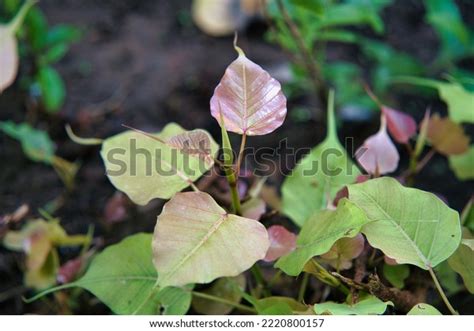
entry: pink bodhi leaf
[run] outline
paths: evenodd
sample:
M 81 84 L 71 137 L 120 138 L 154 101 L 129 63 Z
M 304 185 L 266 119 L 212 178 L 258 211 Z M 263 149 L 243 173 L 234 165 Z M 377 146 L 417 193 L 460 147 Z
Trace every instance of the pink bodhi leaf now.
M 282 125 L 286 115 L 286 98 L 282 92 L 280 83 L 269 75 L 269 73 L 247 58 L 242 50 L 233 44 L 239 55 L 238 58 L 231 63 L 226 70 L 224 75 L 215 90 L 210 102 L 211 112 L 212 115 L 220 124 L 221 120 L 221 113 L 226 130 L 241 134 L 250 135 L 264 135 L 273 131 Z
M 0 89 L 0 93 L 14 82 L 17 74 L 19 63 L 18 55 L 17 42 L 15 37 L 8 27 L 0 26 Z
M 288 230 L 284 227 L 279 225 L 273 225 L 267 229 L 270 241 L 270 247 L 263 261 L 269 262 L 273 261 L 286 254 L 292 251 L 296 248 L 296 235 Z
M 337 270 L 344 270 L 352 268 L 352 260 L 358 257 L 362 252 L 364 248 L 365 242 L 364 237 L 360 234 L 359 234 L 352 238 L 341 238 L 331 247 L 330 251 L 320 256 Z
M 382 105 L 381 109 L 387 121 L 388 130 L 394 139 L 399 143 L 407 143 L 411 137 L 415 135 L 417 130 L 417 125 L 415 120 L 410 116 L 402 112 L 393 109 L 386 106 Z
M 398 151 L 387 133 L 386 119 L 383 113 L 381 119 L 381 126 L 379 131 L 374 135 L 365 140 L 364 144 L 356 151 L 356 157 L 360 165 L 370 174 L 381 175 L 395 171 L 398 165 L 399 159 Z

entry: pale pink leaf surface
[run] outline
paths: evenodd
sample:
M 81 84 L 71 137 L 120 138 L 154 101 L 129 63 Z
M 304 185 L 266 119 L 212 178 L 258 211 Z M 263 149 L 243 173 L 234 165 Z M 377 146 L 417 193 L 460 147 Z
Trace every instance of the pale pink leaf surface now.
M 293 251 L 296 247 L 296 235 L 288 230 L 284 227 L 280 225 L 272 225 L 267 229 L 270 241 L 270 247 L 264 259 L 265 261 L 270 262 L 275 260 L 284 255 Z
M 208 283 L 219 277 L 230 277 L 235 276 L 250 268 L 255 262 L 264 258 L 270 244 L 265 227 L 257 221 L 227 213 L 224 209 L 219 206 L 209 194 L 202 192 L 184 192 L 177 194 L 169 201 L 165 205 L 162 212 L 158 217 L 152 244 L 153 248 L 153 261 L 159 275 L 157 285 L 161 287 L 172 286 L 180 286 L 193 283 Z
M 175 136 L 171 137 L 167 142 L 168 145 L 172 147 L 180 150 L 190 155 L 196 156 L 202 159 L 211 165 L 215 162 L 214 161 L 211 146 L 211 138 L 209 134 L 205 131 L 200 129 L 184 132 Z
M 387 120 L 388 131 L 397 142 L 402 143 L 407 143 L 411 137 L 415 135 L 417 130 L 417 125 L 415 120 L 409 115 L 399 111 L 386 106 L 382 106 L 381 109 Z
M 18 55 L 17 42 L 13 32 L 8 26 L 0 26 L 0 93 L 8 87 L 13 83 L 16 77 L 18 70 L 19 62 Z
M 387 133 L 385 116 L 382 113 L 381 120 L 381 126 L 379 131 L 365 140 L 364 144 L 356 151 L 356 157 L 360 165 L 370 174 L 381 175 L 395 171 L 398 165 L 399 159 L 398 151 Z
M 82 256 L 70 260 L 63 264 L 59 269 L 57 275 L 57 279 L 58 283 L 63 284 L 69 283 L 73 281 L 77 276 L 81 270 L 82 269 L 84 260 Z
M 248 200 L 241 205 L 242 212 L 242 216 L 248 218 L 256 220 L 259 220 L 261 216 L 265 213 L 266 209 L 266 205 L 265 202 L 260 198 L 256 197 Z
M 320 256 L 332 266 L 338 270 L 343 270 L 350 269 L 352 265 L 352 260 L 358 257 L 362 252 L 364 248 L 365 242 L 364 237 L 360 234 L 359 234 L 352 238 L 341 238 L 331 247 L 330 251 Z
M 238 58 L 231 63 L 226 70 L 224 75 L 215 90 L 210 102 L 211 112 L 212 116 L 220 123 L 220 111 L 222 114 L 225 128 L 229 131 L 249 135 L 264 135 L 273 131 L 282 125 L 286 115 L 286 98 L 283 94 L 280 83 L 269 75 L 270 74 L 255 63 L 248 59 L 240 49 L 236 48 L 239 53 Z

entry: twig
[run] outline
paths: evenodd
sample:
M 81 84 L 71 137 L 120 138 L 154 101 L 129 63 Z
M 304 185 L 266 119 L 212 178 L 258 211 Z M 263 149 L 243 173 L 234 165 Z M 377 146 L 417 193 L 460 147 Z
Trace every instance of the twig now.
M 332 272 L 333 275 L 344 283 L 351 287 L 353 287 L 358 290 L 363 290 L 368 292 L 377 297 L 383 301 L 392 301 L 394 304 L 401 312 L 406 313 L 415 305 L 418 303 L 418 299 L 411 292 L 394 288 L 388 287 L 381 282 L 379 278 L 376 274 L 370 275 L 368 283 L 358 282 L 352 279 L 347 278 L 339 274 Z
M 327 88 L 324 82 L 320 77 L 322 77 L 320 69 L 313 57 L 310 50 L 305 46 L 304 40 L 298 27 L 291 17 L 284 5 L 282 0 L 276 0 L 278 8 L 282 16 L 284 21 L 293 37 L 298 48 L 306 68 L 307 69 L 311 80 L 317 93 L 325 106 L 327 103 Z

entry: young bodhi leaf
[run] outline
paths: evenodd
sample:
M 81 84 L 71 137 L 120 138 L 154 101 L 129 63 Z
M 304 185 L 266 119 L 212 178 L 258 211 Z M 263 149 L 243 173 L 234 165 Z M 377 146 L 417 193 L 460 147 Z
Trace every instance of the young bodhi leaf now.
M 381 250 L 400 264 L 408 263 L 427 270 L 434 267 L 454 253 L 461 240 L 461 227 L 458 213 L 450 208 L 434 194 L 416 189 L 403 187 L 397 180 L 387 177 L 370 180 L 364 183 L 349 186 L 349 199 L 364 211 L 369 219 L 373 221 L 363 226 L 362 231 L 372 246 Z
M 292 251 L 296 248 L 296 235 L 288 230 L 284 227 L 280 225 L 272 225 L 267 230 L 269 235 L 270 243 L 270 247 L 264 259 L 265 261 L 269 262 L 273 261 L 286 254 Z
M 292 172 L 285 180 L 282 187 L 283 204 L 282 206 L 283 212 L 289 216 L 297 225 L 302 226 L 309 217 L 315 212 L 326 208 L 328 203 L 332 201 L 339 190 L 347 184 L 354 183 L 360 172 L 350 159 L 340 142 L 337 136 L 334 112 L 334 93 L 331 91 L 329 95 L 327 122 L 328 131 L 327 136 L 324 141 L 315 148 L 299 162 Z
M 345 303 L 337 303 L 328 301 L 324 303 L 314 305 L 314 309 L 315 313 L 319 315 L 323 314 L 336 315 L 379 315 L 383 314 L 388 306 L 393 306 L 393 303 L 389 301 L 388 302 L 384 302 L 374 296 L 367 296 L 356 303 L 352 305 Z
M 80 279 L 72 283 L 48 290 L 31 299 L 32 300 L 56 290 L 74 287 L 81 287 L 93 293 L 116 314 L 158 314 L 161 308 L 165 314 L 185 314 L 191 305 L 191 293 L 189 289 L 175 288 L 171 287 L 162 289 L 156 288 L 157 274 L 152 262 L 152 252 L 151 247 L 152 235 L 142 233 L 128 237 L 119 243 L 108 247 L 94 258 L 85 275 Z
M 219 147 L 206 131 L 200 130 L 187 132 L 177 124 L 171 122 L 159 133 L 150 135 L 134 131 L 128 131 L 104 140 L 101 151 L 101 155 L 107 170 L 107 175 L 114 186 L 125 193 L 137 204 L 144 205 L 154 198 L 168 199 L 178 192 L 189 186 L 212 166 L 207 157 L 205 162 L 199 155 L 192 155 L 180 149 L 171 147 L 167 142 L 171 140 L 177 146 L 184 143 L 184 136 L 175 136 L 185 134 L 189 137 L 193 137 L 189 144 L 192 150 L 196 137 L 191 132 L 208 137 L 202 146 L 209 144 L 210 148 L 209 153 L 213 158 L 216 154 Z
M 215 90 L 210 102 L 211 112 L 212 116 L 220 123 L 221 112 L 226 130 L 241 134 L 250 135 L 264 135 L 269 133 L 281 126 L 286 116 L 286 97 L 284 96 L 279 82 L 273 78 L 263 69 L 258 65 L 248 59 L 240 48 L 234 45 L 239 55 L 237 59 L 230 64 L 226 70 L 224 75 Z
M 326 210 L 315 213 L 303 226 L 297 240 L 297 246 L 294 251 L 280 258 L 275 265 L 289 275 L 296 276 L 302 271 L 306 263 L 313 257 L 328 252 L 338 239 L 346 237 L 353 237 L 357 235 L 362 227 L 368 220 L 362 210 L 346 199 L 342 199 L 339 203 L 335 211 Z
M 352 268 L 352 260 L 358 257 L 362 252 L 364 248 L 365 242 L 364 238 L 361 234 L 357 234 L 354 238 L 342 238 L 337 241 L 326 254 L 321 255 L 325 262 L 328 262 L 331 266 L 337 270 L 344 270 Z
M 381 109 L 386 118 L 388 129 L 390 133 L 397 142 L 402 143 L 408 143 L 409 139 L 416 134 L 417 129 L 417 125 L 415 120 L 411 116 L 399 111 L 386 106 L 382 105 Z
M 365 140 L 364 144 L 356 151 L 356 156 L 359 163 L 369 174 L 379 175 L 389 173 L 395 171 L 398 165 L 399 159 L 398 151 L 390 138 L 387 132 L 386 116 L 382 114 L 381 119 L 381 123 L 379 131 Z
M 263 225 L 257 221 L 229 214 L 217 204 L 209 194 L 202 192 L 185 192 L 176 194 L 164 207 L 158 218 L 153 240 L 153 261 L 160 275 L 157 284 L 162 287 L 171 286 L 179 286 L 192 283 L 208 283 L 217 278 L 235 276 L 250 268 L 257 261 L 264 258 L 270 244 L 267 232 Z

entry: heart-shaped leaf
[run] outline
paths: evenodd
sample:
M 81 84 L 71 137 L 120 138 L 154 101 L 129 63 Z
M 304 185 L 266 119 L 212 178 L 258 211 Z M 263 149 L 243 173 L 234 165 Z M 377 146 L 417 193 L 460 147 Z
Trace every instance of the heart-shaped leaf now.
M 461 238 L 461 227 L 458 213 L 450 208 L 441 200 L 433 194 L 416 189 L 403 187 L 397 180 L 387 177 L 367 181 L 365 183 L 349 185 L 349 199 L 366 212 L 368 219 L 373 221 L 365 225 L 362 230 L 371 245 L 381 250 L 400 264 L 406 263 L 415 265 L 426 270 L 435 266 L 449 257 L 459 245 Z
M 257 261 L 264 258 L 270 244 L 267 232 L 263 225 L 257 221 L 229 214 L 217 204 L 209 194 L 202 192 L 183 192 L 175 195 L 170 201 L 166 203 L 158 219 L 154 234 L 153 245 L 153 259 L 155 266 L 159 273 L 158 285 L 163 287 L 170 286 L 179 286 L 194 283 L 208 283 L 219 277 L 229 277 L 238 275 L 249 268 Z
M 361 209 L 346 199 L 342 199 L 339 203 L 336 211 L 327 210 L 319 211 L 309 218 L 302 228 L 297 240 L 297 248 L 290 253 L 280 258 L 275 265 L 289 275 L 294 276 L 298 275 L 303 269 L 306 263 L 313 257 L 328 252 L 338 239 L 346 237 L 353 237 L 357 235 L 364 224 L 368 222 L 367 218 Z
M 440 153 L 446 155 L 458 155 L 466 153 L 469 148 L 469 137 L 464 132 L 463 128 L 458 124 L 452 121 L 448 118 L 441 118 L 438 114 L 434 114 L 429 121 L 427 136 L 434 148 Z
M 352 305 L 345 303 L 336 303 L 330 301 L 314 305 L 314 309 L 315 313 L 319 315 L 323 314 L 338 315 L 379 315 L 383 314 L 388 306 L 393 306 L 392 301 L 384 302 L 374 296 L 367 296 L 358 302 Z
M 241 49 L 234 45 L 239 55 L 237 59 L 230 64 L 226 70 L 224 75 L 215 90 L 210 102 L 211 112 L 212 116 L 220 123 L 220 117 L 222 113 L 225 128 L 229 131 L 247 135 L 264 135 L 273 131 L 282 125 L 286 115 L 286 97 L 284 96 L 279 82 L 273 78 L 263 69 L 258 65 L 247 58 Z
M 380 130 L 375 134 L 366 139 L 364 143 L 356 152 L 356 156 L 359 163 L 368 173 L 377 175 L 389 173 L 395 171 L 398 165 L 399 159 L 399 155 L 395 146 L 389 136 L 386 129 L 386 117 L 382 113 Z
M 15 35 L 22 23 L 27 12 L 36 1 L 37 0 L 27 0 L 20 9 L 17 14 L 8 25 L 4 25 L 0 24 L 0 93 L 14 82 L 17 75 L 19 64 L 18 47 Z
M 447 260 L 452 269 L 461 275 L 465 285 L 469 292 L 474 294 L 474 239 L 463 239 L 460 246 L 452 256 Z
M 328 106 L 327 123 L 328 131 L 327 136 L 323 142 L 316 147 L 306 156 L 302 159 L 285 180 L 282 187 L 283 204 L 282 206 L 283 212 L 291 218 L 297 225 L 302 226 L 309 217 L 315 212 L 326 208 L 328 204 L 332 202 L 338 191 L 348 184 L 354 183 L 360 172 L 350 159 L 346 151 L 340 142 L 337 136 L 334 112 L 334 93 L 330 91 Z
M 269 236 L 270 242 L 270 247 L 264 259 L 265 261 L 270 262 L 276 260 L 282 256 L 287 254 L 292 251 L 296 248 L 296 235 L 288 230 L 284 227 L 280 225 L 271 225 L 267 230 Z
M 246 281 L 246 277 L 242 274 L 236 277 L 226 277 L 218 279 L 212 284 L 210 288 L 200 291 L 203 293 L 221 298 L 234 303 L 239 303 L 242 298 L 242 292 L 245 291 Z M 201 314 L 212 315 L 228 315 L 234 308 L 234 307 L 218 302 L 195 296 L 192 302 L 192 306 L 195 311 Z
M 415 135 L 417 129 L 417 125 L 415 121 L 411 116 L 399 111 L 383 105 L 381 109 L 386 118 L 388 129 L 389 132 L 396 141 L 400 143 L 407 143 L 411 137 Z
M 30 299 L 32 301 L 57 290 L 75 287 L 81 287 L 93 293 L 116 314 L 158 314 L 160 311 L 165 314 L 178 315 L 186 314 L 190 306 L 192 297 L 191 287 L 184 288 L 170 287 L 161 289 L 156 287 L 157 273 L 152 262 L 152 235 L 141 233 L 128 237 L 119 243 L 108 247 L 94 258 L 84 276 L 77 281 L 47 290 Z
M 147 204 L 151 199 L 158 198 L 168 199 L 178 192 L 189 186 L 212 166 L 208 157 L 205 162 L 198 154 L 191 155 L 184 151 L 170 146 L 167 140 L 170 140 L 177 146 L 185 141 L 185 137 L 194 137 L 188 141 L 191 147 L 196 141 L 196 134 L 200 137 L 207 134 L 210 148 L 209 155 L 215 156 L 219 147 L 210 136 L 204 130 L 196 130 L 188 132 L 175 123 L 168 124 L 159 134 L 149 134 L 133 131 L 128 131 L 104 140 L 101 151 L 101 155 L 106 167 L 108 177 L 114 186 L 128 195 L 133 202 L 142 205 Z

